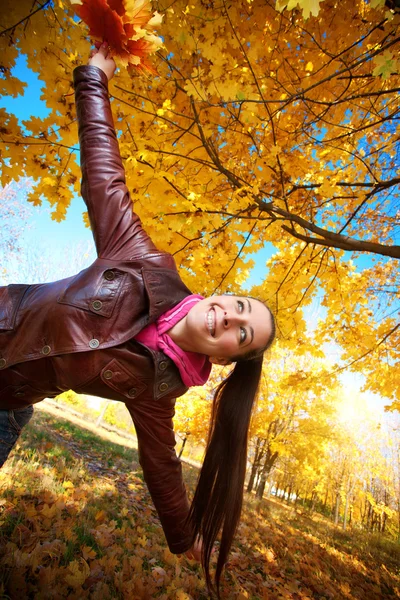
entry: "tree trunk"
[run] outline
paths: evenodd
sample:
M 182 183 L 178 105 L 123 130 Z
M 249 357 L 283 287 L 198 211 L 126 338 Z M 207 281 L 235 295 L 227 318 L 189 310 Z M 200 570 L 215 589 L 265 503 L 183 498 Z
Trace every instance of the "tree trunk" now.
M 111 401 L 110 400 L 106 400 L 104 405 L 95 423 L 96 427 L 99 427 L 102 421 L 106 411 Z
M 268 448 L 266 453 L 265 460 L 260 476 L 260 480 L 258 484 L 256 492 L 256 496 L 258 499 L 262 499 L 264 494 L 265 486 L 268 475 L 272 468 L 275 462 L 278 457 L 278 451 L 271 453 L 270 449 Z
M 253 489 L 257 476 L 257 474 L 261 465 L 261 461 L 264 450 L 266 444 L 266 440 L 263 440 L 263 445 L 261 446 L 262 441 L 261 438 L 257 438 L 257 441 L 255 451 L 254 459 L 252 464 L 250 476 L 249 481 L 247 487 L 247 493 L 250 493 Z
M 324 510 L 326 510 L 328 498 L 329 492 L 329 485 L 327 485 L 325 497 L 323 505 Z
M 304 507 L 306 503 L 309 489 L 310 486 L 308 484 L 305 490 L 304 495 L 302 499 L 302 506 Z
M 336 494 L 335 509 L 335 513 L 334 524 L 338 526 L 339 516 L 340 496 L 340 494 L 339 493 Z
M 386 529 L 387 515 L 386 513 L 383 514 L 382 525 L 382 530 L 381 528 L 382 534 L 384 534 Z
M 185 438 L 183 440 L 178 457 L 179 458 L 181 458 L 185 446 L 189 435 L 189 433 L 186 433 Z
M 315 507 L 318 497 L 318 495 L 314 490 L 311 497 L 310 511 L 311 513 L 315 511 Z
M 346 530 L 347 524 L 347 519 L 349 503 L 349 494 L 346 494 L 346 498 L 344 511 L 343 524 L 343 530 Z

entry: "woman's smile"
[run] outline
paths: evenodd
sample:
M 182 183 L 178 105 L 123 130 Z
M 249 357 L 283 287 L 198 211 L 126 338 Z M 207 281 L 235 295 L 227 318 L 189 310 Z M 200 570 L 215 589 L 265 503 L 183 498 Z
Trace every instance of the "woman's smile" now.
M 210 335 L 214 338 L 216 334 L 216 312 L 214 307 L 212 306 L 206 315 L 206 324 Z

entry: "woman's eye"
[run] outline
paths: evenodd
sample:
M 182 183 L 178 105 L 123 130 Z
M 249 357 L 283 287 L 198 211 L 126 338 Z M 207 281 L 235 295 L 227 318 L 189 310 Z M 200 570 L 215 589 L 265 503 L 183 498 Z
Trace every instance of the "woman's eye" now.
M 242 301 L 238 301 L 238 306 L 240 314 L 242 311 L 243 313 L 244 307 L 244 303 Z
M 242 326 L 240 329 L 240 343 L 246 342 L 245 341 L 247 337 L 247 331 Z

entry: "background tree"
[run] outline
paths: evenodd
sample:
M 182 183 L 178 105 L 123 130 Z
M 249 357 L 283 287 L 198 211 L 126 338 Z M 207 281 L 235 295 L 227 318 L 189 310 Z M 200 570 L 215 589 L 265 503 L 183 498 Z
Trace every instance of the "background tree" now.
M 295 462 L 297 469 L 322 453 L 325 442 L 332 434 L 332 417 L 334 410 L 334 396 L 332 392 L 333 380 L 328 377 L 326 365 L 311 355 L 298 357 L 294 352 L 289 353 L 277 343 L 270 355 L 265 360 L 264 373 L 260 387 L 258 400 L 250 430 L 250 456 L 252 464 L 247 487 L 249 493 L 256 487 L 256 494 L 261 499 L 264 493 L 267 481 L 275 464 L 279 461 L 280 469 L 283 476 L 277 487 L 293 488 L 292 484 L 284 479 L 289 480 L 288 468 L 281 468 L 285 457 Z

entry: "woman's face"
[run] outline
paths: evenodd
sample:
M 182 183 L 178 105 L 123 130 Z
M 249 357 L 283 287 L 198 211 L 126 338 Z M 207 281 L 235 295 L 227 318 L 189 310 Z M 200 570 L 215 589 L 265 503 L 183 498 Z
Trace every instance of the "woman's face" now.
M 252 298 L 237 296 L 224 295 L 205 298 L 192 307 L 188 314 L 174 327 L 169 332 L 172 338 L 182 349 L 207 355 L 211 358 L 227 362 L 231 359 L 265 347 L 272 333 L 272 325 L 270 312 L 263 303 Z

